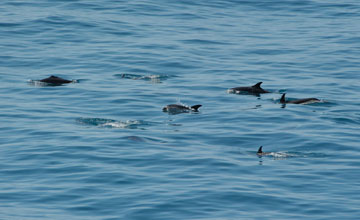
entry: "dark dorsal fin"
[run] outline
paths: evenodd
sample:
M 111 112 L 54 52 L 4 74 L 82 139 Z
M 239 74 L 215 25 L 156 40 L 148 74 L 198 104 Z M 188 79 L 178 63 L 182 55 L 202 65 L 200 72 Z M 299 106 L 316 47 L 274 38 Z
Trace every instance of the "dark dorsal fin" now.
M 195 106 L 191 106 L 191 109 L 195 110 L 193 111 L 198 111 L 198 107 L 199 108 L 203 105 L 193 105 Z
M 263 153 L 262 148 L 264 146 L 260 146 L 257 152 L 258 154 L 262 154 Z
M 263 83 L 262 82 L 258 82 L 258 83 L 252 86 L 253 87 L 258 88 L 262 88 L 259 86 Z
M 286 93 L 284 93 L 281 98 L 280 101 L 280 103 L 286 103 L 285 97 Z

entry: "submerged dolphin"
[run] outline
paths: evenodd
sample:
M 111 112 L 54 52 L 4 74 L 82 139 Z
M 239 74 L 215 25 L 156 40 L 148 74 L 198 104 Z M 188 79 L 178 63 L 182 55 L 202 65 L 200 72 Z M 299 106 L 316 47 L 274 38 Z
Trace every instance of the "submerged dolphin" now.
M 53 76 L 53 75 L 49 77 L 41 80 L 39 81 L 42 82 L 51 84 L 62 85 L 60 84 L 72 83 L 73 81 L 68 80 L 55 76 Z
M 244 93 L 257 94 L 266 93 L 270 93 L 270 92 L 263 89 L 261 87 L 262 82 L 258 82 L 258 83 L 252 86 L 246 87 L 237 87 L 229 89 L 228 90 L 229 93 Z
M 280 103 L 285 104 L 289 103 L 292 104 L 307 104 L 311 103 L 320 102 L 320 100 L 316 98 L 309 98 L 299 99 L 287 101 L 285 98 L 286 93 L 284 93 L 281 98 L 280 101 Z
M 175 113 L 179 113 L 192 111 L 194 112 L 198 112 L 198 108 L 199 108 L 203 105 L 197 105 L 191 106 L 191 107 L 178 104 L 171 104 L 166 106 L 162 109 L 164 112 Z

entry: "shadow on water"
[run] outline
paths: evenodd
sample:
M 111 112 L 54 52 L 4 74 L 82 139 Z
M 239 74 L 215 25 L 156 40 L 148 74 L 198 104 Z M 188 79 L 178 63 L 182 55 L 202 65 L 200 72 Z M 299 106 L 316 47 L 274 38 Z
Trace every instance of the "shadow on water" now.
M 240 110 L 244 110 L 242 111 L 250 110 L 259 109 L 263 106 L 259 104 L 260 105 L 255 105 L 254 107 L 244 108 Z

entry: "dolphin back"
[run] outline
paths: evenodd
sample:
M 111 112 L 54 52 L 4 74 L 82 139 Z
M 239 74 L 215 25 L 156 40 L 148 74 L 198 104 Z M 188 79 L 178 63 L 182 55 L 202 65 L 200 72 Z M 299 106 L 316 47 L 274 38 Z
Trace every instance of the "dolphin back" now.
M 53 75 L 49 77 L 41 80 L 39 81 L 42 82 L 53 84 L 59 84 L 70 83 L 73 81 L 67 80 Z

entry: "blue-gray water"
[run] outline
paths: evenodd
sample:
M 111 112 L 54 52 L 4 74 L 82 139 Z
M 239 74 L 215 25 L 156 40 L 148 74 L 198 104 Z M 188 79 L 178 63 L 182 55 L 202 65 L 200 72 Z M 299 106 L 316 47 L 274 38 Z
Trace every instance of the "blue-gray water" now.
M 359 151 L 360 123 L 359 103 L 360 87 L 360 2 L 356 0 L 263 0 L 137 1 L 101 0 L 95 1 L 45 0 L 35 1 L 5 0 L 0 2 L 0 196 L 0 219 L 256 219 L 358 219 L 360 214 L 360 155 Z M 227 88 L 252 85 L 263 80 L 262 87 L 273 92 L 262 96 L 227 94 Z M 165 105 L 182 102 L 188 105 L 203 104 L 199 112 L 170 115 L 161 111 Z M 279 98 L 286 91 L 288 99 L 316 97 L 324 102 L 308 105 L 280 105 Z M 33 81 L 55 75 L 79 82 L 60 86 L 43 86 Z M 259 158 L 255 153 L 260 145 L 273 154 Z

